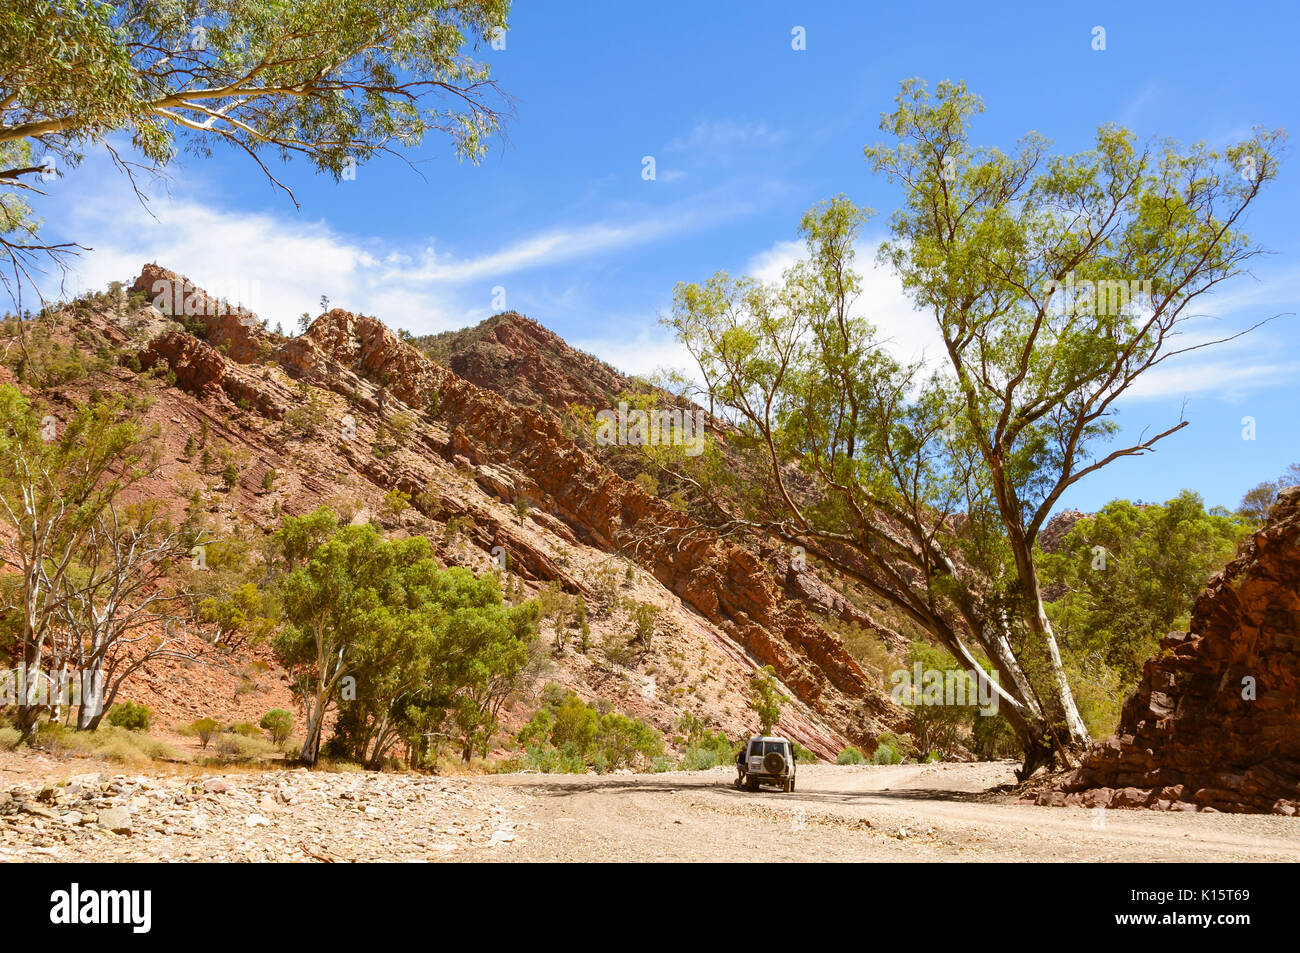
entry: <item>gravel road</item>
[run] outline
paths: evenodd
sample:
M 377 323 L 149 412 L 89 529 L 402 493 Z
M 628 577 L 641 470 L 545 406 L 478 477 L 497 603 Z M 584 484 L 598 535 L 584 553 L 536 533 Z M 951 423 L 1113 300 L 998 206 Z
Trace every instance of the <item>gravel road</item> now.
M 1038 807 L 1019 803 L 1003 786 L 1012 781 L 1012 763 L 800 767 L 796 792 L 741 792 L 732 787 L 733 768 L 659 774 L 573 775 L 523 774 L 449 778 L 415 775 L 293 770 L 251 771 L 220 775 L 190 773 L 121 774 L 13 758 L 0 760 L 0 862 L 63 861 L 707 861 L 1295 861 L 1300 860 L 1300 817 Z
M 492 860 L 752 861 L 756 860 L 897 861 L 1300 861 L 1300 817 L 1038 807 L 1016 803 L 1013 795 L 988 792 L 1014 780 L 1011 763 L 876 766 L 801 766 L 796 791 L 790 795 L 768 787 L 755 794 L 733 789 L 734 768 L 652 775 L 592 776 L 502 775 L 483 781 L 532 796 L 528 829 L 509 850 L 492 854 Z

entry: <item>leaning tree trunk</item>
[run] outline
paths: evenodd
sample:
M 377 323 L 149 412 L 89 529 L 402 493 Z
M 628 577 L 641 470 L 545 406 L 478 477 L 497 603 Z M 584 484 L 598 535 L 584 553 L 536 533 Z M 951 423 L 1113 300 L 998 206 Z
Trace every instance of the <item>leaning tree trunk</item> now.
M 1014 531 L 1009 534 L 1020 583 L 1020 603 L 1021 613 L 1037 663 L 1043 669 L 1034 687 L 1042 705 L 1056 758 L 1064 767 L 1074 767 L 1090 740 L 1089 733 L 1081 717 L 1065 672 L 1057 641 L 1043 602 L 1036 569 L 1028 543 L 1021 532 Z
M 301 762 L 311 765 L 315 764 L 319 755 L 320 741 L 323 725 L 323 705 L 317 705 L 307 712 L 306 735 L 299 756 Z
M 77 731 L 92 731 L 97 728 L 104 714 L 104 681 L 102 669 L 98 664 L 82 670 L 81 681 L 81 701 L 78 709 L 77 724 Z

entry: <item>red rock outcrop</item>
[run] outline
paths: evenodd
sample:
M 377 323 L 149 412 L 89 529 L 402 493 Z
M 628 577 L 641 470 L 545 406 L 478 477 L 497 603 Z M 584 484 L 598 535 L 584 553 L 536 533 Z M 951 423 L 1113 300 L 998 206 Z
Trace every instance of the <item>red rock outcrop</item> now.
M 269 336 L 258 317 L 243 307 L 213 298 L 186 278 L 156 264 L 146 264 L 131 288 L 132 292 L 143 293 L 160 313 L 180 319 L 195 318 L 203 322 L 206 340 L 225 349 L 231 359 L 242 364 L 251 363 L 267 352 L 270 346 Z
M 517 492 L 566 524 L 582 542 L 626 555 L 651 572 L 663 585 L 742 645 L 761 664 L 771 664 L 784 683 L 804 702 L 850 737 L 867 745 L 881 727 L 900 727 L 903 714 L 875 687 L 839 640 L 822 629 L 800 604 L 787 598 L 770 570 L 752 552 L 707 533 L 672 507 L 606 468 L 570 440 L 550 414 L 515 405 L 434 363 L 375 319 L 335 309 L 321 317 L 304 334 L 285 345 L 276 355 L 293 371 L 323 386 L 337 386 L 340 376 L 382 384 L 391 396 L 418 410 L 436 401 L 441 418 L 452 433 L 442 453 L 449 462 L 460 456 L 474 465 L 483 483 L 484 467 L 509 469 Z
M 1195 603 L 1189 633 L 1172 633 L 1162 641 L 1160 653 L 1146 663 L 1139 689 L 1126 700 L 1117 736 L 1091 747 L 1080 769 L 1035 799 L 1041 804 L 1255 812 L 1300 814 L 1300 486 L 1281 491 L 1264 527 L 1243 545 L 1236 558 L 1208 584 Z
M 173 331 L 154 338 L 139 356 L 141 366 L 147 370 L 160 361 L 165 362 L 175 376 L 178 386 L 201 397 L 217 390 L 224 391 L 235 402 L 246 402 L 268 418 L 279 420 L 284 416 L 286 394 L 276 395 L 270 387 L 259 382 L 249 373 L 227 359 L 213 347 L 183 332 Z

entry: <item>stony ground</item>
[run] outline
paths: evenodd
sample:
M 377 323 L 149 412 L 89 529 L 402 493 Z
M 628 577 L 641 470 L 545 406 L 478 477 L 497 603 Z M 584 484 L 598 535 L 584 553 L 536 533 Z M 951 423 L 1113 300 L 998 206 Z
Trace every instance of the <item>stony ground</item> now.
M 24 784 L 0 792 L 0 859 L 68 861 L 414 861 L 459 854 L 474 856 L 513 842 L 523 817 L 521 796 L 453 778 L 287 770 L 194 778 L 102 773 L 74 775 L 53 784 Z
M 732 770 L 601 776 L 506 775 L 466 778 L 294 770 L 262 771 L 211 775 L 116 773 L 112 768 L 83 773 L 27 762 L 21 772 L 0 762 L 0 859 L 8 861 L 188 861 L 662 860 L 1129 861 L 1300 861 L 1300 819 L 1277 816 L 1049 808 L 1021 804 L 1001 786 L 1011 780 L 1011 764 L 803 767 L 795 793 L 737 791 L 731 786 Z

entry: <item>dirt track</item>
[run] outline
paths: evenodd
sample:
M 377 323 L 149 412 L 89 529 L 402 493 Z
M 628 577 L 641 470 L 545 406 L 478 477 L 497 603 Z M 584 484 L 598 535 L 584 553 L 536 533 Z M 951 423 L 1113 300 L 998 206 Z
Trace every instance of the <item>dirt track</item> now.
M 0 861 L 482 861 L 970 861 L 1300 861 L 1300 817 L 1038 807 L 1022 804 L 1000 787 L 1012 781 L 1011 763 L 800 768 L 796 793 L 736 791 L 733 768 L 659 774 L 440 776 L 285 769 L 214 774 L 181 771 L 117 774 L 115 766 L 98 772 L 85 758 L 62 762 L 12 755 L 0 759 Z
M 504 775 L 482 781 L 528 795 L 529 816 L 514 845 L 491 856 L 493 860 L 771 861 L 776 860 L 1027 861 L 1300 861 L 1300 818 L 1269 816 L 1037 807 L 1017 804 L 1011 796 L 987 791 L 1012 780 L 1011 763 L 977 764 L 839 767 L 826 765 L 802 767 L 793 795 L 765 787 L 758 793 L 736 791 L 730 784 L 735 769 L 650 775 L 594 776 Z

